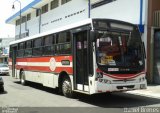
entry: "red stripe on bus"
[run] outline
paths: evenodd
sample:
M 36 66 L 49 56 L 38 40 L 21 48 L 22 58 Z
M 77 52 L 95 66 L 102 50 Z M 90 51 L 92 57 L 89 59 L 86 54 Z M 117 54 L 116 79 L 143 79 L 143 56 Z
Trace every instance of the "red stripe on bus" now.
M 113 75 L 109 74 L 103 74 L 107 76 L 108 76 L 112 78 L 119 79 L 129 79 L 134 78 L 143 74 L 145 74 L 145 72 L 140 72 L 142 73 L 134 74 L 117 74 Z
M 50 62 L 50 60 L 51 58 L 55 58 L 56 62 L 61 62 L 63 60 L 70 60 L 68 61 L 72 62 L 72 56 L 52 56 L 54 57 L 40 57 L 36 58 L 38 57 L 34 58 L 18 58 L 17 57 L 16 62 Z
M 69 74 L 73 74 L 73 68 L 71 67 L 57 67 L 54 72 L 59 73 L 63 71 L 67 72 Z
M 55 67 L 57 68 L 53 71 L 51 71 L 49 67 L 41 66 L 16 66 L 16 70 L 17 68 L 19 70 L 23 68 L 24 70 L 29 71 L 34 71 L 47 72 L 52 72 L 59 73 L 63 71 L 67 72 L 69 74 L 73 74 L 73 68 L 71 67 Z
M 104 72 L 99 69 L 95 70 L 98 72 L 102 72 L 103 74 L 103 75 L 108 76 L 115 79 L 125 79 L 134 78 L 143 74 L 145 74 L 145 71 L 139 72 L 141 73 L 133 74 L 111 74 L 103 73 Z

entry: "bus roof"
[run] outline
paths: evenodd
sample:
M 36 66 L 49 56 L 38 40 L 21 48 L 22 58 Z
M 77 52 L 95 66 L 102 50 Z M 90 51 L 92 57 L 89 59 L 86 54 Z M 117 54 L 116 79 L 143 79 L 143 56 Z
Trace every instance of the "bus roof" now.
M 74 28 L 76 28 L 84 25 L 91 24 L 93 28 L 92 20 L 96 19 L 97 20 L 107 20 L 109 22 L 117 23 L 117 22 L 125 25 L 129 25 L 133 26 L 134 24 L 126 22 L 119 20 L 110 19 L 98 18 L 91 18 L 81 21 L 75 23 L 60 27 L 56 29 L 51 30 L 46 32 L 41 32 L 43 33 L 38 34 L 28 37 L 14 41 L 9 44 L 11 45 L 16 44 L 22 42 L 24 42 L 30 40 L 35 39 L 39 37 L 41 37 L 55 33 L 56 33 L 67 30 Z
M 59 32 L 67 30 L 81 26 L 89 24 L 92 22 L 92 19 L 88 19 L 75 23 L 61 27 L 60 27 L 56 29 L 55 29 L 45 32 L 35 35 L 31 36 L 32 37 L 28 37 L 14 41 L 9 44 L 11 45 L 15 44 L 29 40 L 36 39 L 34 38 L 42 37 L 46 35 L 48 35 Z

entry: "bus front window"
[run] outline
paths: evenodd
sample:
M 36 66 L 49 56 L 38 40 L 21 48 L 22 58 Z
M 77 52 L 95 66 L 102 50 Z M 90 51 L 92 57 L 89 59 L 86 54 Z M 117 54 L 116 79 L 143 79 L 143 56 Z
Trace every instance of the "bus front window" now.
M 114 66 L 127 67 L 135 67 L 142 66 L 143 64 L 142 50 L 141 41 L 140 37 L 135 37 L 135 35 L 131 33 L 133 32 L 128 33 L 106 32 L 108 31 L 106 31 L 99 31 L 97 36 L 96 45 L 97 49 L 96 55 L 97 53 L 97 61 L 100 66 L 109 66 L 116 67 Z

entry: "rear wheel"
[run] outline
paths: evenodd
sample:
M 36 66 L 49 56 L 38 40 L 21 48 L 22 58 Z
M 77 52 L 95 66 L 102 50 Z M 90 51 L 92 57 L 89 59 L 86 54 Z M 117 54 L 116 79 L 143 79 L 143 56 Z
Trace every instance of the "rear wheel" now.
M 21 71 L 20 74 L 20 81 L 22 85 L 26 85 L 25 75 L 24 71 Z
M 0 91 L 0 92 L 4 92 L 4 86 L 1 86 Z
M 64 78 L 62 82 L 62 91 L 63 95 L 70 98 L 73 97 L 73 94 L 71 82 L 69 79 L 70 78 Z

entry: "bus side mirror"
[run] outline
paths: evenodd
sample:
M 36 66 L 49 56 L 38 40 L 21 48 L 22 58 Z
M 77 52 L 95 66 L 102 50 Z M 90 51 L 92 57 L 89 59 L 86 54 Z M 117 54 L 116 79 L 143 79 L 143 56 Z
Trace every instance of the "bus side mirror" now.
M 91 30 L 90 33 L 90 41 L 92 42 L 96 40 L 96 38 L 97 32 L 93 30 Z

